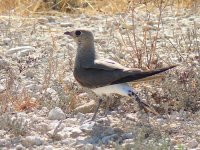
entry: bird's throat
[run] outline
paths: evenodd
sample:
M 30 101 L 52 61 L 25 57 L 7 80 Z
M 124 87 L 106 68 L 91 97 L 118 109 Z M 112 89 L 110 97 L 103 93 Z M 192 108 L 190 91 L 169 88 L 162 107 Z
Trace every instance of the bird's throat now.
M 77 49 L 76 59 L 75 64 L 78 65 L 82 65 L 94 63 L 94 61 L 97 57 L 97 55 L 95 51 L 94 45 L 79 45 Z

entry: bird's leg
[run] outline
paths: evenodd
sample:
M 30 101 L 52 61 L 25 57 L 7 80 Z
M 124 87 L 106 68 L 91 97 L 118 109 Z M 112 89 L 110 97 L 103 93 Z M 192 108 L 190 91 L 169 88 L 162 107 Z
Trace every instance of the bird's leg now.
M 110 97 L 109 96 L 105 97 L 107 98 L 106 103 L 106 108 L 104 110 L 104 114 L 106 118 L 109 112 L 109 108 L 111 104 Z
M 135 100 L 138 102 L 140 109 L 144 109 L 145 112 L 150 112 L 157 115 L 158 113 L 154 110 L 152 110 L 150 106 L 141 100 L 139 96 L 138 96 L 136 92 L 132 91 L 131 92 L 130 90 L 128 95 L 131 97 L 135 97 Z
M 96 108 L 95 112 L 92 118 L 92 121 L 94 121 L 94 119 L 95 119 L 100 106 L 103 100 L 100 98 L 98 102 L 98 104 Z

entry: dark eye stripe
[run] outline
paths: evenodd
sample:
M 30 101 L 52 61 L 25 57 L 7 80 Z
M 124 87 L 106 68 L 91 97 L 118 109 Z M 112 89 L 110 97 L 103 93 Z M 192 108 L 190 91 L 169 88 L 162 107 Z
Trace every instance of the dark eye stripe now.
M 75 32 L 76 36 L 79 36 L 81 33 L 82 32 L 78 30 L 76 31 Z

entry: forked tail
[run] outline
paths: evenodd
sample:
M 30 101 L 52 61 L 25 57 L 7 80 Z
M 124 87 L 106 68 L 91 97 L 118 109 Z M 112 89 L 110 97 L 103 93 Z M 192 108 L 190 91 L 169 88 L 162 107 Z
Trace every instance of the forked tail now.
M 146 71 L 138 72 L 133 74 L 120 79 L 112 83 L 113 84 L 117 84 L 127 82 L 137 81 L 137 80 L 145 78 L 161 73 L 173 68 L 177 66 L 178 65 L 173 65 L 171 66 L 159 69 L 157 69 L 150 71 Z

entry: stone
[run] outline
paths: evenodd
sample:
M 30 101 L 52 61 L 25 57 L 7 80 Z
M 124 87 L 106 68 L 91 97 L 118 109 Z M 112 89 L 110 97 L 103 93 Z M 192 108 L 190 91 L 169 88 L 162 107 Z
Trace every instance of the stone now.
M 50 111 L 48 115 L 48 119 L 53 120 L 62 120 L 66 118 L 66 116 L 64 112 L 58 107 L 56 107 Z
M 73 27 L 75 25 L 72 23 L 60 23 L 60 26 L 63 27 Z
M 118 137 L 118 135 L 117 134 L 113 134 L 113 135 L 106 136 L 102 138 L 102 143 L 104 144 L 108 144 L 109 141 L 113 140 L 113 139 Z
M 76 144 L 76 139 L 68 138 L 66 138 L 62 140 L 61 143 L 61 144 L 66 145 L 67 145 L 71 146 Z
M 16 53 L 20 53 L 19 56 L 24 56 L 30 54 L 28 53 L 32 53 L 35 52 L 35 48 L 31 46 L 19 46 L 21 47 L 17 47 L 9 49 L 6 53 L 8 55 L 12 55 Z
M 81 122 L 79 123 L 83 123 L 86 119 L 85 114 L 78 112 L 76 118 Z
M 196 148 L 198 145 L 198 143 L 196 139 L 193 139 L 189 141 L 187 146 L 190 148 Z
M 41 122 L 41 123 L 37 125 L 37 130 L 42 133 L 46 133 L 51 130 L 50 129 L 50 128 L 48 124 L 43 122 Z
M 131 113 L 127 113 L 129 114 L 126 114 L 126 119 L 129 120 L 136 122 L 138 120 L 135 114 Z
M 96 103 L 94 100 L 91 100 L 90 102 L 80 106 L 75 109 L 75 112 L 80 112 L 86 114 L 84 113 L 89 113 L 94 112 L 97 104 Z
M 52 147 L 54 146 L 48 145 L 44 147 L 44 150 L 54 150 L 56 148 Z
M 135 146 L 134 142 L 130 142 L 132 143 L 123 143 L 122 145 L 122 149 L 125 150 L 130 150 L 134 148 Z
M 52 23 L 56 22 L 55 18 L 52 16 L 48 16 L 47 18 L 50 23 Z
M 0 84 L 0 93 L 5 90 L 5 87 L 4 86 Z
M 71 132 L 70 137 L 75 138 L 79 136 L 81 136 L 79 135 L 83 132 L 78 128 L 73 128 Z
M 121 135 L 123 140 L 126 139 L 132 139 L 134 137 L 133 133 L 125 133 Z
M 82 131 L 87 133 L 90 134 L 93 130 L 95 123 L 96 122 L 93 121 L 85 123 L 80 126 L 80 130 L 82 130 Z
M 78 96 L 78 97 L 83 98 L 88 97 L 88 93 L 84 92 L 85 93 L 80 93 Z
M 47 88 L 46 92 L 47 92 L 50 99 L 54 101 L 59 101 L 59 97 L 57 91 L 52 88 Z
M 42 17 L 37 19 L 38 23 L 42 24 L 43 25 L 48 23 L 50 21 L 46 18 Z
M 101 135 L 104 136 L 106 136 L 114 134 L 114 131 L 112 127 L 109 127 L 105 128 L 105 129 Z
M 16 150 L 25 150 L 26 148 L 22 145 L 20 144 L 16 146 Z
M 42 145 L 44 143 L 43 139 L 39 136 L 28 136 L 22 139 L 22 145 L 26 147 L 30 147 L 35 145 L 38 146 Z
M 9 67 L 9 63 L 5 60 L 4 59 L 0 59 L 0 69 L 5 69 Z
M 11 45 L 12 41 L 10 38 L 4 38 L 3 41 L 4 44 L 7 45 Z
M 94 148 L 95 147 L 91 144 L 87 144 L 84 146 L 84 150 L 93 150 Z

